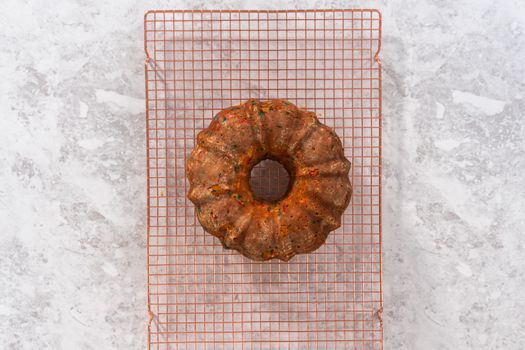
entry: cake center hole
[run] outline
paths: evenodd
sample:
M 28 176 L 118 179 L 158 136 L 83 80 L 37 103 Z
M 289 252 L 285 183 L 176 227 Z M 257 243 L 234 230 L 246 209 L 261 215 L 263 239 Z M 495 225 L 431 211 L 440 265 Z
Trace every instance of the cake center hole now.
M 250 186 L 256 198 L 260 200 L 272 202 L 273 201 L 277 201 L 283 198 L 287 192 L 289 184 L 289 174 L 282 164 L 273 160 L 268 159 L 260 162 L 251 170 Z

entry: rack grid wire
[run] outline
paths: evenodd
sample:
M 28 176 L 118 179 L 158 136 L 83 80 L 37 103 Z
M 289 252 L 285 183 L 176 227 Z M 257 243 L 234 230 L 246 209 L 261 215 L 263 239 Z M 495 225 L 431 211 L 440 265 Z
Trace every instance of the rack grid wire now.
M 148 265 L 149 349 L 382 349 L 381 166 L 381 80 L 379 54 L 381 35 L 381 16 L 377 10 L 349 10 L 217 11 L 211 10 L 147 11 L 144 21 L 148 178 Z M 330 234 L 325 244 L 315 252 L 294 257 L 291 261 L 254 262 L 231 250 L 225 250 L 217 239 L 203 231 L 196 218 L 194 207 L 187 198 L 188 184 L 185 172 L 186 160 L 194 146 L 197 133 L 208 125 L 214 115 L 222 109 L 245 101 L 250 98 L 265 100 L 276 98 L 287 99 L 299 107 L 316 112 L 321 122 L 334 129 L 342 140 L 347 158 L 351 161 L 352 200 L 342 219 L 342 226 Z M 262 163 L 252 171 L 252 189 L 263 196 L 270 196 L 286 182 L 286 170 Z

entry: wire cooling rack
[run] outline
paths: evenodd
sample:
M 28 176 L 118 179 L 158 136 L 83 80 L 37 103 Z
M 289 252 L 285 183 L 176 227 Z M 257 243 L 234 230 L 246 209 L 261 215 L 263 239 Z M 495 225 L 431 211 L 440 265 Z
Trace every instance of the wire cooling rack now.
M 145 16 L 148 176 L 148 229 L 149 349 L 382 349 L 381 232 L 381 166 L 381 77 L 378 56 L 381 33 L 381 14 L 374 10 L 295 10 L 291 11 L 149 11 Z M 196 134 L 205 127 L 219 110 L 242 102 L 250 98 L 266 99 L 285 98 L 300 107 L 316 112 L 322 122 L 334 129 L 342 140 L 346 155 L 352 162 L 351 179 L 354 191 L 351 203 L 343 217 L 341 228 L 330 234 L 326 243 L 314 253 L 296 256 L 290 261 L 253 262 L 230 250 L 224 250 L 218 240 L 203 231 L 196 218 L 193 204 L 187 199 L 188 185 L 185 172 L 185 161 L 194 146 Z M 286 171 L 262 164 L 254 169 L 252 183 L 254 190 L 263 196 L 272 194 L 285 181 Z

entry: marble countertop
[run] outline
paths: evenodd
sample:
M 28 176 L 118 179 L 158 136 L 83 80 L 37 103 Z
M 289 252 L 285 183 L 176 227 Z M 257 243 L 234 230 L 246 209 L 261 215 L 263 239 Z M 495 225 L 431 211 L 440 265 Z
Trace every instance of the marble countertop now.
M 57 1 L 50 3 L 24 0 L 4 0 L 0 17 L 2 50 L 0 54 L 0 261 L 0 348 L 5 349 L 146 349 L 146 199 L 142 20 L 146 8 L 346 8 L 354 6 L 379 8 L 384 16 L 381 58 L 383 66 L 384 206 L 383 226 L 384 256 L 384 349 L 525 349 L 525 234 L 525 68 L 525 7 L 521 1 L 402 1 L 390 2 L 259 0 L 250 2 L 237 0 L 185 1 Z

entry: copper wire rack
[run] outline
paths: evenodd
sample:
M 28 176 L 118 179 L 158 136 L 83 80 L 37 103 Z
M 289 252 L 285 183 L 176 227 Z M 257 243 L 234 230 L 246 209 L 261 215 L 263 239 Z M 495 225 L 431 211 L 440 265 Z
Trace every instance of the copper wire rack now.
M 378 10 L 353 10 L 229 11 L 150 11 L 146 13 L 144 27 L 147 112 L 148 196 L 148 227 L 149 349 L 382 349 L 381 190 L 381 74 L 378 56 L 381 34 L 381 18 Z M 196 134 L 205 127 L 219 110 L 245 101 L 250 98 L 264 99 L 285 98 L 300 107 L 316 112 L 321 122 L 333 128 L 342 140 L 347 158 L 352 161 L 351 178 L 354 190 L 351 203 L 344 214 L 341 227 L 330 234 L 325 244 L 313 253 L 294 257 L 291 261 L 254 262 L 233 251 L 224 249 L 216 238 L 204 232 L 196 219 L 194 207 L 187 198 L 188 186 L 185 171 L 185 162 L 195 143 Z M 264 161 L 252 171 L 252 189 L 264 197 L 274 195 L 287 181 L 286 171 Z

